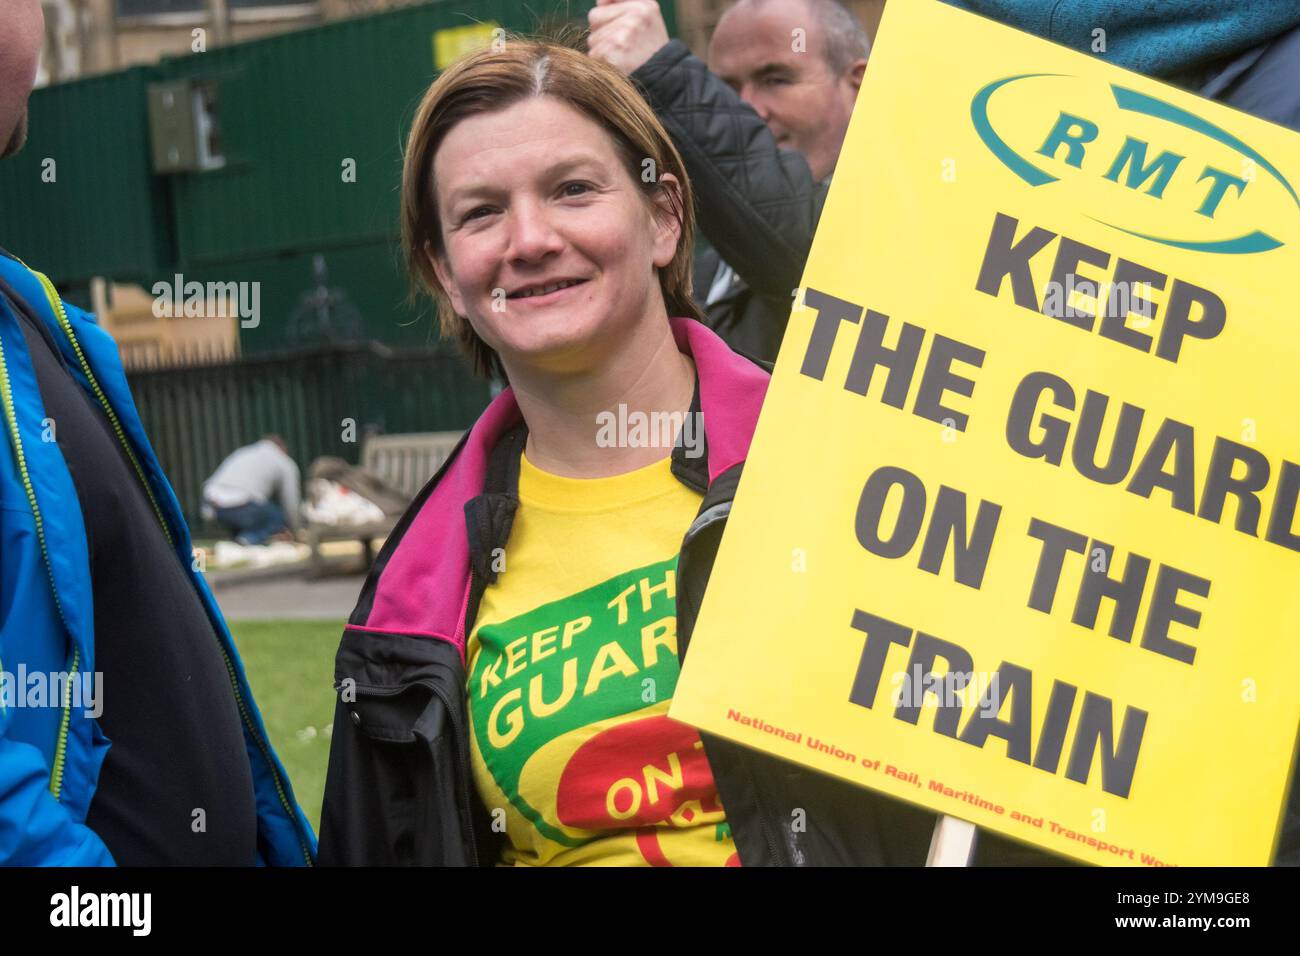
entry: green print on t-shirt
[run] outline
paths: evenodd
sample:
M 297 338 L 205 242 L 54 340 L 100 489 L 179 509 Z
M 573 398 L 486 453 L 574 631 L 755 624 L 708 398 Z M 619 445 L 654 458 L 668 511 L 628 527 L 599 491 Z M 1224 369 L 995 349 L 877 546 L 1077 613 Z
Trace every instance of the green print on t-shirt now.
M 623 573 L 590 588 L 543 605 L 507 621 L 483 626 L 476 632 L 481 646 L 468 682 L 474 732 L 485 765 L 509 801 L 550 840 L 575 847 L 586 841 L 570 838 L 546 822 L 519 794 L 519 778 L 531 755 L 553 739 L 594 722 L 631 713 L 672 697 L 677 680 L 675 575 L 677 555 L 669 559 Z

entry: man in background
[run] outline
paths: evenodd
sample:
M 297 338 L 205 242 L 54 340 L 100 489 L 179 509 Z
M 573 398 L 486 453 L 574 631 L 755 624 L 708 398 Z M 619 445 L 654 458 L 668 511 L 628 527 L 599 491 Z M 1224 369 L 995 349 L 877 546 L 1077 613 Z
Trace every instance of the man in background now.
M 298 466 L 288 454 L 285 440 L 277 434 L 268 434 L 257 442 L 240 448 L 230 454 L 203 486 L 203 499 L 216 521 L 228 529 L 238 543 L 246 545 L 260 545 L 271 539 L 290 539 L 299 525 L 300 475 Z

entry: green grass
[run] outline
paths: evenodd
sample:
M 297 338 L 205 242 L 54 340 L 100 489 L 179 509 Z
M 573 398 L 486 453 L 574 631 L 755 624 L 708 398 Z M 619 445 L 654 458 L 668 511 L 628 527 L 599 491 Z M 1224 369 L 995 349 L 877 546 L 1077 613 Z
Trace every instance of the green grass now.
M 333 690 L 333 663 L 345 622 L 341 620 L 281 620 L 228 622 L 273 746 L 287 770 L 296 796 L 313 828 L 318 831 L 335 702 Z

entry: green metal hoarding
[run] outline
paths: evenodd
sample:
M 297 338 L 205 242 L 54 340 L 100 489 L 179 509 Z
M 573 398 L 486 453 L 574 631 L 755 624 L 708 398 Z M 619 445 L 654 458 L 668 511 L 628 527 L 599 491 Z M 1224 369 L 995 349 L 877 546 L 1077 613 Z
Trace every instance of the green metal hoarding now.
M 69 82 L 35 91 L 29 102 L 29 139 L 22 152 L 0 163 L 0 245 L 34 267 L 47 272 L 60 285 L 82 283 L 99 274 L 142 282 L 171 266 L 171 255 L 167 232 L 168 183 L 151 173 L 147 116 L 143 106 L 153 69 L 136 69 Z

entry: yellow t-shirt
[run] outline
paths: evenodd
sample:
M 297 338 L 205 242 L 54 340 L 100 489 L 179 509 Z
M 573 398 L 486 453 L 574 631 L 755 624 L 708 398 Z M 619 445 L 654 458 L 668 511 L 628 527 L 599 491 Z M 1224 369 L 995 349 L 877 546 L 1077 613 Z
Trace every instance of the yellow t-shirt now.
M 496 583 L 486 588 L 467 647 L 468 701 L 473 777 L 480 797 L 508 839 L 501 863 L 521 865 L 740 865 L 697 731 L 666 716 L 679 673 L 676 640 L 676 564 L 681 541 L 700 504 L 700 496 L 671 475 L 669 458 L 623 475 L 599 479 L 571 479 L 542 472 L 521 455 L 518 509 Z

